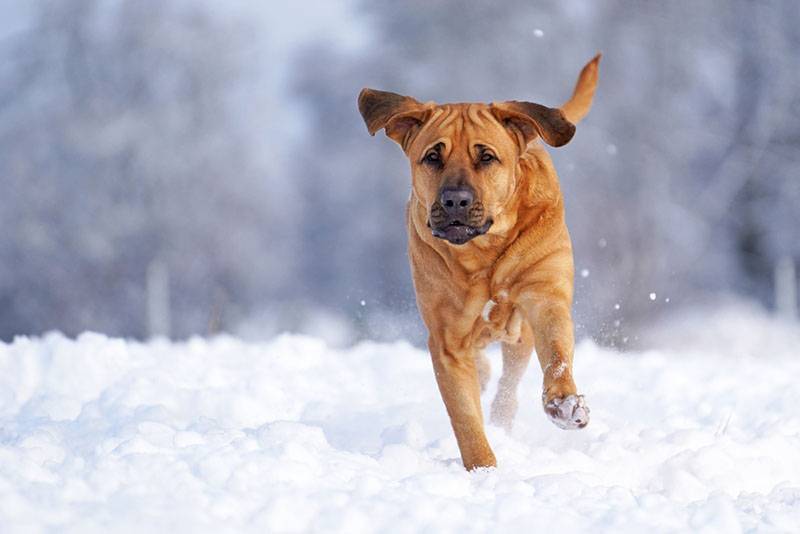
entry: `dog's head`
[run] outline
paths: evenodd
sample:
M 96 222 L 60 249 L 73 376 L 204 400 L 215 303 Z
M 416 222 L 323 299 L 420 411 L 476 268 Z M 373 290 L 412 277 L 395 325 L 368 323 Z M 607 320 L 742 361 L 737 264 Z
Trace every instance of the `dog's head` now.
M 560 110 L 532 103 L 513 101 L 489 104 L 446 104 L 422 103 L 410 97 L 371 89 L 363 89 L 358 98 L 359 110 L 371 135 L 383 128 L 388 137 L 399 143 L 411 162 L 413 195 L 428 210 L 428 223 L 433 235 L 458 246 L 489 231 L 495 217 L 512 200 L 518 181 L 518 161 L 530 142 L 538 137 L 551 146 L 561 146 L 569 142 L 576 128 Z

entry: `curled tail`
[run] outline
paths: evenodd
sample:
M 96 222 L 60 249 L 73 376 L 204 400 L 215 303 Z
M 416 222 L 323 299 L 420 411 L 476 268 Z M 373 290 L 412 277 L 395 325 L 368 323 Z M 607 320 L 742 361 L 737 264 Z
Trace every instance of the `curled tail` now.
M 580 74 L 573 93 L 570 99 L 562 105 L 560 109 L 569 121 L 576 125 L 588 113 L 591 107 L 598 79 L 598 67 L 601 56 L 599 52 L 594 58 L 585 65 Z

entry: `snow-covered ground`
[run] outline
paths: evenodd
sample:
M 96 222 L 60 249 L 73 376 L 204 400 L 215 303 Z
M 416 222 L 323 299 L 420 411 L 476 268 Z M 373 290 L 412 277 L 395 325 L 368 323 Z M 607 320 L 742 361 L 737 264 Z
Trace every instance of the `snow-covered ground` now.
M 139 344 L 88 333 L 73 341 L 57 334 L 0 345 L 0 532 L 348 532 L 740 532 L 796 532 L 800 523 L 800 335 L 796 327 L 737 318 L 716 337 L 700 339 L 695 349 L 683 343 L 690 334 L 677 328 L 674 349 L 620 354 L 583 341 L 576 350 L 576 378 L 592 408 L 592 423 L 583 431 L 562 432 L 547 421 L 538 402 L 540 373 L 532 367 L 521 386 L 521 411 L 512 434 L 489 426 L 488 433 L 498 458 L 499 468 L 468 473 L 462 469 L 426 353 L 407 344 L 364 344 L 338 351 L 313 338 L 285 335 L 263 344 L 249 344 L 230 337 L 174 343 L 163 341 Z M 497 371 L 498 353 L 491 354 Z

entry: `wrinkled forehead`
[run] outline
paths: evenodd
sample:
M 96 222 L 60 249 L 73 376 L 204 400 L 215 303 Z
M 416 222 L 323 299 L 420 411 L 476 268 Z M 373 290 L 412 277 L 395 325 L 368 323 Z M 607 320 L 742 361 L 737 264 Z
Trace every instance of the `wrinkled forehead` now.
M 499 150 L 501 145 L 511 144 L 512 140 L 504 128 L 491 112 L 488 105 L 476 103 L 467 103 L 463 104 L 445 104 L 434 107 L 430 117 L 421 127 L 411 147 L 411 151 L 420 151 L 438 143 L 443 143 L 446 150 L 465 148 L 477 144 L 492 146 Z

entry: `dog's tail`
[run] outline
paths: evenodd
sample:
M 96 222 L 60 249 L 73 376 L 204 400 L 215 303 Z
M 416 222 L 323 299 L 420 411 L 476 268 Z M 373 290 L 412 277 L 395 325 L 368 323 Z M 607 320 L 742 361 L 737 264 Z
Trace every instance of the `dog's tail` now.
M 598 79 L 598 67 L 602 54 L 598 53 L 594 58 L 585 65 L 580 74 L 571 98 L 559 108 L 570 122 L 576 124 L 587 115 L 591 107 Z

